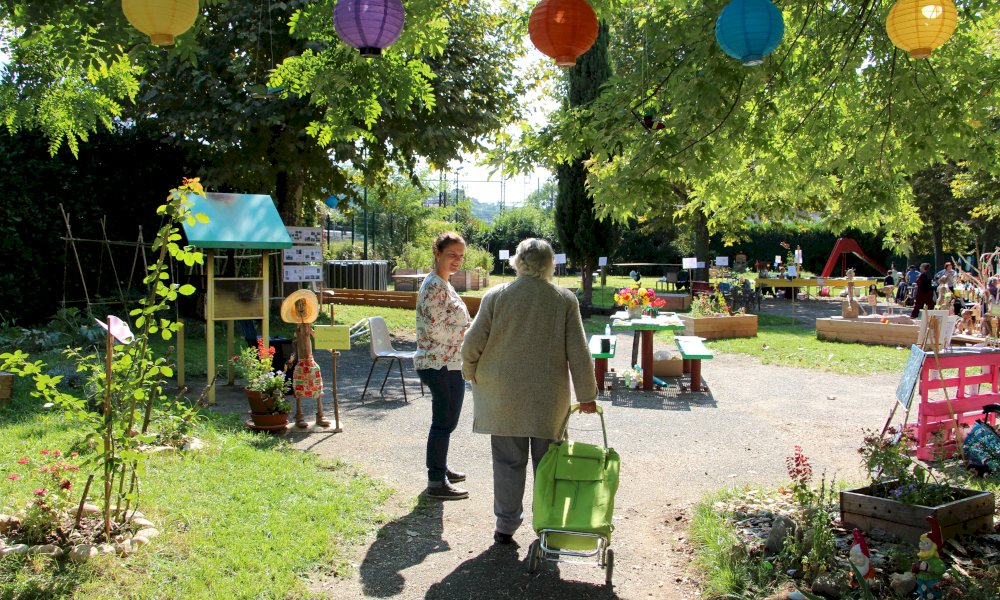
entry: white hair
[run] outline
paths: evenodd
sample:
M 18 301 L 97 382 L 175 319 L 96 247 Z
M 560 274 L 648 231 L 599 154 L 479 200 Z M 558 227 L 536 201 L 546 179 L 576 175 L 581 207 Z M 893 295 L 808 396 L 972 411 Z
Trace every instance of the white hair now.
M 519 243 L 511 263 L 519 276 L 529 276 L 548 281 L 552 278 L 554 271 L 554 253 L 549 243 L 543 240 L 532 238 L 528 238 Z

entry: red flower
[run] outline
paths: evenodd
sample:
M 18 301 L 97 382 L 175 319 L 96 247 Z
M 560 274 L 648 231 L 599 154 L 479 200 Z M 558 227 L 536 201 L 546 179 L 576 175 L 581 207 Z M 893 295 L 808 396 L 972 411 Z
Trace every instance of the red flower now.
M 57 449 L 56 449 L 52 451 L 52 454 L 57 457 L 61 456 L 61 451 Z
M 27 464 L 30 462 L 28 458 L 22 458 L 18 460 L 18 464 Z
M 75 457 L 79 456 L 79 453 L 74 451 L 75 452 L 71 452 L 70 455 L 71 457 Z
M 68 479 L 64 479 L 60 484 L 60 488 L 66 490 L 71 490 L 72 488 L 72 484 Z
M 16 481 L 21 479 L 20 475 L 16 473 L 12 473 L 8 474 L 7 478 L 12 481 Z
M 40 497 L 44 497 L 48 491 L 44 488 L 39 488 L 34 490 L 34 495 Z
M 47 455 L 49 454 L 49 450 L 48 450 L 42 449 L 44 450 L 40 450 L 40 454 L 43 455 Z

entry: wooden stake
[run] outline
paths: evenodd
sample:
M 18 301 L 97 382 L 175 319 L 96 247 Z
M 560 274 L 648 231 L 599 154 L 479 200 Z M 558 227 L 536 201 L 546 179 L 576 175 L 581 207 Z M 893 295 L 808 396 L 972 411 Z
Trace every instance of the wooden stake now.
M 332 382 L 331 384 L 335 419 L 333 433 L 339 433 L 343 431 L 339 419 L 339 403 L 337 387 L 337 359 L 340 355 L 340 352 L 336 350 L 331 350 L 332 364 Z
M 105 424 L 104 447 L 104 514 L 105 540 L 110 543 L 111 539 L 110 532 L 110 514 L 112 479 L 113 475 L 111 468 L 113 463 L 111 450 L 112 428 L 111 388 L 112 382 L 113 348 L 113 337 L 111 331 L 110 315 L 105 317 L 108 328 L 106 346 L 106 381 L 104 403 L 104 418 Z

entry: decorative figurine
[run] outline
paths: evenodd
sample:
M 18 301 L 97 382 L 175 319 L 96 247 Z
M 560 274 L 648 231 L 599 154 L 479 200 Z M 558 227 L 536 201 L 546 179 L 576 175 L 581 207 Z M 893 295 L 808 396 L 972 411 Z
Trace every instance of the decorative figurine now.
M 294 292 L 284 299 L 280 310 L 282 321 L 296 324 L 295 342 L 297 361 L 293 374 L 293 391 L 296 401 L 296 413 L 295 418 L 296 426 L 300 428 L 309 427 L 303 417 L 300 400 L 304 397 L 315 398 L 317 405 L 316 426 L 327 427 L 331 424 L 325 419 L 322 404 L 323 382 L 320 368 L 313 359 L 311 337 L 313 331 L 310 324 L 316 321 L 319 311 L 318 302 L 315 292 L 304 289 Z
M 842 303 L 842 318 L 847 319 L 857 319 L 860 313 L 860 306 L 854 297 L 854 279 L 855 273 L 854 269 L 847 269 L 846 274 L 847 283 L 846 290 L 846 298 Z
M 926 517 L 932 529 L 921 536 L 918 546 L 918 562 L 914 563 L 911 570 L 916 574 L 918 596 L 925 600 L 938 600 L 943 598 L 943 592 L 935 587 L 948 568 L 939 556 L 939 552 L 943 545 L 943 538 L 941 530 L 936 520 L 932 517 Z
M 875 579 L 875 571 L 871 563 L 870 552 L 865 539 L 862 533 L 858 528 L 853 529 L 853 536 L 854 542 L 849 551 L 849 559 L 864 579 L 870 581 Z M 856 586 L 860 584 L 852 579 L 852 585 Z

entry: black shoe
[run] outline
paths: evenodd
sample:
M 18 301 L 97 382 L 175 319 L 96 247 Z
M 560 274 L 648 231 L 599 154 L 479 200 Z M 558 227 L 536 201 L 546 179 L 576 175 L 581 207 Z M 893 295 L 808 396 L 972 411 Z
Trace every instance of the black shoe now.
M 452 483 L 462 482 L 466 480 L 466 474 L 461 472 L 453 471 L 450 468 L 446 470 L 447 480 Z
M 514 540 L 513 535 L 509 534 L 502 533 L 496 530 L 494 534 L 494 539 L 495 543 L 499 544 L 506 545 L 512 544 Z
M 468 497 L 468 491 L 454 486 L 449 483 L 439 486 L 428 486 L 425 492 L 426 497 L 435 499 L 446 500 L 451 500 L 464 499 Z

